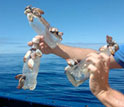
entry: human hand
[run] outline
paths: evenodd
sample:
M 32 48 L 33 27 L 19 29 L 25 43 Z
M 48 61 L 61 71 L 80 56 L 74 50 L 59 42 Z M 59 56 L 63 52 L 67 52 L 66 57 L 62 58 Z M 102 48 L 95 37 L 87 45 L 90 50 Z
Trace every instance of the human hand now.
M 40 40 L 39 47 L 40 51 L 41 50 L 43 54 L 49 54 L 53 52 L 53 49 L 51 48 L 45 43 L 44 38 L 42 35 L 38 35 L 34 37 Z M 31 41 L 27 43 L 29 44 L 27 45 L 32 46 L 33 44 L 33 42 Z
M 110 60 L 109 56 L 104 53 L 96 54 L 98 53 L 92 53 L 88 55 L 86 59 L 86 61 L 90 62 L 89 67 L 88 65 L 88 70 L 91 72 L 89 81 L 89 85 L 92 93 L 97 97 L 101 94 L 106 91 L 110 88 L 109 85 L 108 81 L 109 71 L 109 66 Z

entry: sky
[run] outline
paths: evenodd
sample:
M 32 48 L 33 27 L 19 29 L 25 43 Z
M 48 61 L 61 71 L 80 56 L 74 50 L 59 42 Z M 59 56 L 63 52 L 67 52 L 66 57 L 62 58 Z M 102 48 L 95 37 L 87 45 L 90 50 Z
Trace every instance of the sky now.
M 62 43 L 105 43 L 105 38 L 107 34 L 112 36 L 118 43 L 124 43 L 124 37 L 123 39 L 124 31 L 124 0 L 0 0 L 0 53 L 4 51 L 10 51 L 17 50 L 21 49 L 21 51 L 26 49 L 23 48 L 26 47 L 28 41 L 32 40 L 33 37 L 37 35 L 29 25 L 28 21 L 24 13 L 24 10 L 27 5 L 31 5 L 38 8 L 42 9 L 45 13 L 43 16 L 50 24 L 52 26 L 57 28 L 62 32 L 64 33 Z

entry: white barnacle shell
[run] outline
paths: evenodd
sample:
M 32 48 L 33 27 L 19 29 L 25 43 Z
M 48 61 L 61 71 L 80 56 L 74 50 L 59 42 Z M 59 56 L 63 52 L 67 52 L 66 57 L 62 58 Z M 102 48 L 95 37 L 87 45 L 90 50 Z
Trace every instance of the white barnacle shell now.
M 36 49 L 40 46 L 38 45 L 40 41 L 38 38 L 33 38 L 32 40 L 33 44 L 32 48 Z
M 35 51 L 31 53 L 31 58 L 34 60 L 36 57 L 36 52 Z
M 102 52 L 106 50 L 107 49 L 107 45 L 102 46 L 99 50 L 100 51 Z
M 27 57 L 28 59 L 31 54 L 31 50 L 30 50 L 28 51 L 27 52 L 24 57 L 24 63 L 27 59 Z
M 24 14 L 30 13 L 32 11 L 30 9 L 26 9 L 24 12 Z
M 75 65 L 75 61 L 72 59 L 68 59 L 66 60 L 68 64 L 68 65 L 73 66 Z
M 37 44 L 41 41 L 37 38 L 34 38 L 33 37 L 32 42 Z
M 37 43 L 33 43 L 32 47 L 33 49 L 37 49 L 39 47 Z
M 63 32 L 59 32 L 58 35 L 61 36 L 63 35 Z
M 53 33 L 54 32 L 58 32 L 58 29 L 56 28 L 52 28 Z
M 34 63 L 34 61 L 31 57 L 28 62 L 28 67 L 31 69 L 33 69 Z
M 27 13 L 27 17 L 30 22 L 33 22 L 33 19 L 34 17 L 32 13 Z
M 69 64 L 68 66 L 66 66 L 64 70 L 67 71 L 68 71 L 72 68 L 71 67 Z
M 42 52 L 38 49 L 36 51 L 36 55 L 40 57 L 42 56 Z
M 58 32 L 58 29 L 53 27 L 52 27 L 48 29 L 50 30 L 49 31 L 53 33 Z

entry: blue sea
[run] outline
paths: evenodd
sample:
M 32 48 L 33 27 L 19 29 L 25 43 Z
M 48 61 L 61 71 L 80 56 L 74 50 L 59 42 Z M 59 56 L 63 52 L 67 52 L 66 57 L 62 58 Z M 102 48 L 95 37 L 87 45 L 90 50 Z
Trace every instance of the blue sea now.
M 68 80 L 64 72 L 64 67 L 67 65 L 65 60 L 57 56 L 53 55 L 43 55 L 43 57 L 41 59 L 40 68 L 39 73 L 37 79 L 37 85 L 36 89 L 32 91 L 28 90 L 20 90 L 16 88 L 18 84 L 18 82 L 14 77 L 22 72 L 23 62 L 23 57 L 25 53 L 7 53 L 3 54 L 0 54 L 0 95 L 4 96 L 10 96 L 15 98 L 18 97 L 25 100 L 30 100 L 37 103 L 37 102 L 49 104 L 56 106 L 81 107 L 85 106 L 90 107 L 104 107 L 100 101 L 94 96 L 93 96 L 91 92 L 90 92 L 88 80 L 85 83 L 78 87 L 74 87 Z M 109 82 L 111 87 L 123 93 L 124 93 L 124 70 L 122 69 L 115 69 L 110 71 Z

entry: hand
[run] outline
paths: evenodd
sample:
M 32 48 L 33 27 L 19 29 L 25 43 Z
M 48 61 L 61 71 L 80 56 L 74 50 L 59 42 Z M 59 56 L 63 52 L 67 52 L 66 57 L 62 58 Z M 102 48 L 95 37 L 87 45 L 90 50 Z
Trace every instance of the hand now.
M 86 61 L 90 62 L 90 65 L 89 63 L 88 69 L 91 73 L 89 81 L 89 85 L 92 93 L 97 97 L 101 94 L 106 91 L 110 88 L 109 85 L 108 80 L 109 70 L 109 66 L 110 60 L 109 56 L 103 53 L 98 54 L 96 53 L 92 53 L 88 55 L 86 59 Z
M 44 37 L 39 35 L 37 36 L 35 36 L 35 38 L 40 39 L 39 48 L 42 52 L 44 54 L 49 54 L 53 52 L 53 48 L 52 50 L 46 43 L 45 44 Z M 34 45 L 33 44 L 32 41 L 28 42 L 29 47 L 30 46 Z

